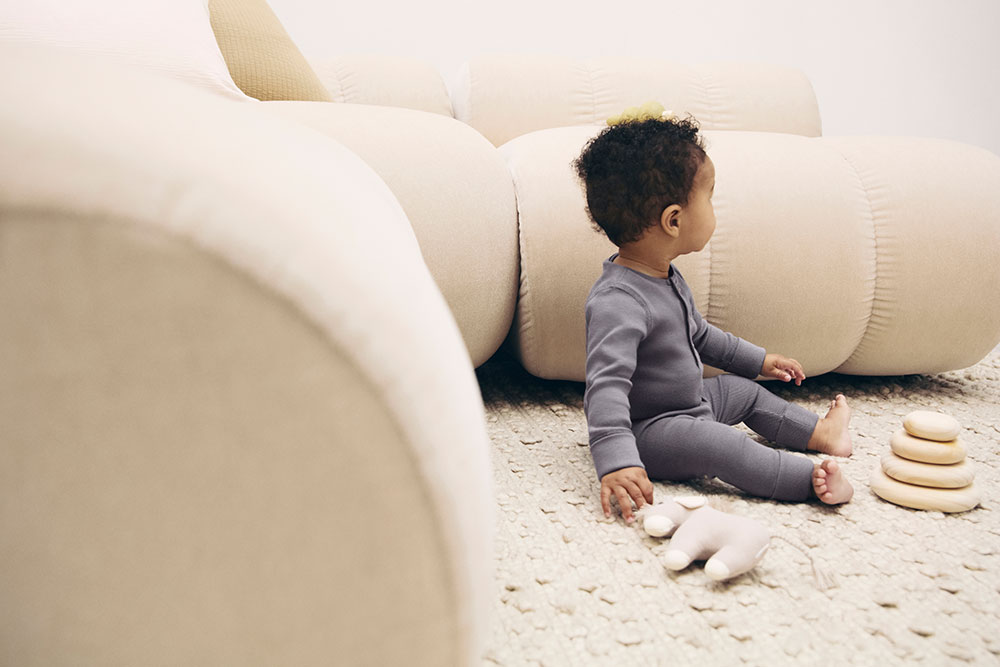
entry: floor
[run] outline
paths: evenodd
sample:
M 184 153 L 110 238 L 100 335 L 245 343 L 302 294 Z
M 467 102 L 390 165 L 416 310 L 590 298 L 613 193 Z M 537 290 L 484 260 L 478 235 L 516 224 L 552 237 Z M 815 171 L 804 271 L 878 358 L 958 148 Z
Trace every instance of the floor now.
M 839 460 L 856 491 L 851 502 L 833 509 L 817 503 L 789 504 L 752 498 L 715 479 L 685 484 L 655 483 L 655 501 L 677 495 L 705 494 L 713 507 L 762 522 L 772 534 L 770 548 L 756 569 L 721 584 L 708 578 L 698 562 L 677 573 L 660 563 L 669 539 L 648 537 L 636 523 L 628 527 L 619 515 L 607 520 L 600 509 L 598 484 L 589 453 L 580 383 L 543 381 L 526 374 L 514 360 L 502 353 L 477 370 L 488 414 L 497 498 L 496 589 L 495 617 L 484 665 L 599 665 L 603 664 L 686 665 L 887 665 L 1000 664 L 1000 513 L 996 501 L 1000 479 L 1000 346 L 974 368 L 932 376 L 860 377 L 831 374 L 805 380 L 802 386 L 767 384 L 776 393 L 823 415 L 835 393 L 845 393 L 852 408 L 853 456 Z M 984 498 L 979 508 L 958 514 L 913 510 L 886 503 L 869 490 L 868 480 L 905 415 L 915 409 L 942 411 L 957 418 Z

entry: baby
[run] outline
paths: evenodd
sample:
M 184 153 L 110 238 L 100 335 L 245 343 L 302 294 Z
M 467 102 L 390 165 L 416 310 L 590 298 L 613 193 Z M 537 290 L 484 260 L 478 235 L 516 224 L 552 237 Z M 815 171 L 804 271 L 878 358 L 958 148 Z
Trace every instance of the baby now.
M 677 481 L 704 476 L 716 477 L 754 496 L 798 502 L 814 497 L 827 504 L 847 503 L 854 491 L 835 461 L 828 459 L 815 466 L 809 459 L 760 444 L 730 425 L 743 422 L 758 434 L 784 448 L 847 457 L 853 452 L 849 431 L 850 409 L 843 395 L 837 395 L 824 418 L 776 396 L 752 380 L 760 375 L 798 384 L 806 377 L 798 361 L 765 350 L 707 323 L 696 310 L 691 291 L 672 261 L 680 255 L 703 250 L 717 227 L 712 202 L 716 169 L 706 153 L 694 119 L 677 120 L 673 116 L 625 120 L 607 128 L 587 144 L 573 166 L 585 186 L 589 215 L 619 250 L 603 263 L 603 270 L 586 301 L 587 358 L 584 404 L 593 459 L 601 485 L 601 504 L 606 516 L 610 516 L 613 494 L 627 523 L 634 521 L 632 500 L 637 508 L 654 501 L 650 478 Z M 731 374 L 703 379 L 703 361 Z

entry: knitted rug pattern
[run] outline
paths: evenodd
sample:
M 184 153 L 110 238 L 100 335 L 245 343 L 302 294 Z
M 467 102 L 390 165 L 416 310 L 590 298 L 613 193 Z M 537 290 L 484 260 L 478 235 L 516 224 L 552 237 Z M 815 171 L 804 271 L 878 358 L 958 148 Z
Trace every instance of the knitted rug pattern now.
M 599 503 L 599 485 L 589 452 L 581 383 L 537 380 L 502 352 L 477 371 L 487 411 L 496 492 L 495 613 L 483 665 L 599 665 L 603 664 L 690 665 L 885 665 L 1000 664 L 1000 346 L 974 367 L 944 374 L 872 377 L 829 374 L 805 380 L 801 387 L 771 381 L 765 386 L 778 395 L 824 416 L 834 395 L 844 393 L 852 410 L 853 456 L 837 459 L 856 492 L 849 503 L 836 507 L 812 503 L 784 503 L 749 497 L 723 482 L 708 479 L 682 484 L 654 482 L 656 502 L 679 495 L 705 495 L 717 509 L 756 519 L 771 531 L 771 546 L 756 569 L 726 582 L 713 582 L 696 562 L 680 573 L 666 569 L 661 562 L 669 539 L 648 537 L 637 524 L 626 525 L 614 505 L 612 519 L 605 518 Z M 957 418 L 983 500 L 977 509 L 955 514 L 907 509 L 882 500 L 871 492 L 868 481 L 904 416 L 914 410 L 941 411 Z M 826 455 L 806 454 L 817 463 Z

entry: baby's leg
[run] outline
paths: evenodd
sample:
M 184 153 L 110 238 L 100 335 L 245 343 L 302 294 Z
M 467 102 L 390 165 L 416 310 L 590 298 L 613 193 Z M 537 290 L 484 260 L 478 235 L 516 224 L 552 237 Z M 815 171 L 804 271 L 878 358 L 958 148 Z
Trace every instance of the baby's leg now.
M 812 435 L 816 429 L 819 419 L 816 414 L 798 405 L 779 398 L 754 381 L 736 375 L 722 375 L 704 380 L 704 394 L 709 401 L 717 421 L 730 425 L 742 422 L 769 441 L 783 447 L 800 451 L 805 451 Z
M 851 456 L 853 448 L 849 430 L 851 411 L 843 394 L 838 394 L 832 402 L 826 416 L 820 419 L 807 445 L 807 449 L 821 452 L 837 456 Z
M 816 497 L 826 504 L 841 504 L 849 501 L 853 495 L 853 488 L 840 469 L 837 463 L 832 459 L 828 459 L 815 467 L 813 475 L 813 486 Z
M 656 420 L 638 429 L 637 442 L 640 456 L 650 478 L 680 481 L 706 476 L 716 477 L 752 495 L 776 500 L 805 501 L 813 494 L 813 463 L 806 458 L 770 448 L 755 441 L 739 430 L 715 421 L 680 416 Z

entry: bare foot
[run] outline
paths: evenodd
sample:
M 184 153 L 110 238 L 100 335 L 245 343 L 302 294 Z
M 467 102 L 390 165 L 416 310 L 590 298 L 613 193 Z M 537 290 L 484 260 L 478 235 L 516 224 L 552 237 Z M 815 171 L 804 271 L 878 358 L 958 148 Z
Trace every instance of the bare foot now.
M 848 502 L 853 495 L 853 488 L 843 474 L 838 464 L 833 459 L 827 459 L 819 465 L 815 466 L 812 480 L 815 493 L 820 500 L 827 504 L 839 504 Z
M 849 430 L 849 423 L 851 415 L 851 410 L 848 405 L 846 399 L 842 394 L 838 394 L 834 400 L 826 416 L 819 419 L 807 445 L 807 449 L 821 452 L 834 456 L 849 457 L 853 451 L 853 447 Z

